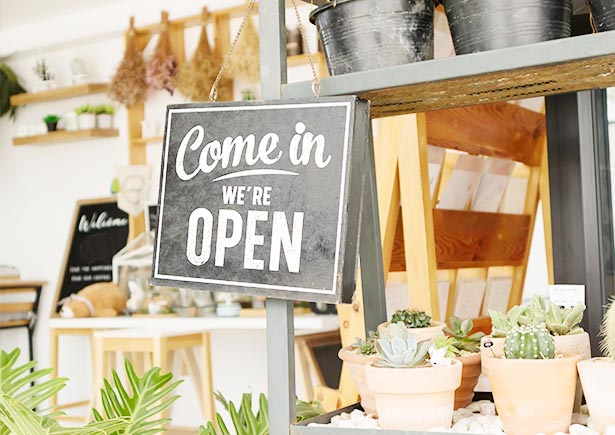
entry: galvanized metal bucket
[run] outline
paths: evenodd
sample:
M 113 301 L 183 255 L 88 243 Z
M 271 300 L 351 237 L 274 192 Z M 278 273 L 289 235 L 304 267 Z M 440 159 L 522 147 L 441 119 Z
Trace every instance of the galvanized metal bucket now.
M 530 44 L 555 39 L 569 37 L 571 33 L 571 20 L 573 12 L 572 0 L 442 0 L 445 9 L 457 55 Z
M 589 0 L 593 20 L 596 32 L 615 30 L 615 2 L 612 0 Z
M 310 16 L 310 21 L 317 25 L 330 75 L 336 75 L 382 68 L 425 60 L 433 58 L 434 34 L 433 22 L 434 6 L 433 0 L 340 0 L 332 1 L 314 10 Z

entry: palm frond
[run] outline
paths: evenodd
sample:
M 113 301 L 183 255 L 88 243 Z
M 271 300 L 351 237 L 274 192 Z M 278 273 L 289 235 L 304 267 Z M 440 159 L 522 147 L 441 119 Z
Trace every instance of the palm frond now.
M 126 359 L 125 369 L 130 389 L 130 394 L 122 384 L 117 372 L 113 371 L 113 385 L 106 379 L 101 390 L 104 418 L 102 413 L 97 410 L 93 410 L 94 418 L 97 423 L 112 419 L 124 419 L 128 423 L 125 431 L 119 433 L 123 435 L 150 435 L 162 432 L 163 426 L 171 420 L 164 418 L 154 419 L 155 416 L 170 407 L 173 402 L 177 400 L 180 396 L 169 396 L 177 387 L 181 381 L 171 383 L 172 374 L 161 374 L 159 368 L 154 368 L 148 371 L 141 377 L 137 375 L 131 363 Z

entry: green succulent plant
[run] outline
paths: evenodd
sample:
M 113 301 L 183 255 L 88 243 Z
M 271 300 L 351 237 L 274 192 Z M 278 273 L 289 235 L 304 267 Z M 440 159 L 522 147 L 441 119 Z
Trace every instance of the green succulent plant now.
M 553 337 L 545 327 L 540 325 L 523 325 L 513 328 L 507 335 L 504 344 L 504 354 L 507 359 L 550 359 L 555 358 L 555 343 Z
M 470 318 L 462 320 L 455 316 L 451 316 L 447 325 L 443 331 L 445 334 L 453 339 L 453 345 L 460 353 L 465 351 L 466 352 L 475 353 L 480 351 L 480 343 L 481 339 L 485 334 L 482 332 L 477 332 L 470 335 L 470 332 L 473 328 L 473 323 Z
M 57 123 L 60 119 L 60 117 L 56 115 L 48 115 L 43 118 L 43 122 L 48 123 Z
M 416 367 L 421 365 L 425 362 L 431 342 L 427 341 L 417 342 L 416 336 L 401 322 L 388 324 L 381 332 L 380 338 L 376 340 L 375 346 L 382 359 L 377 365 L 389 367 Z
M 376 354 L 377 352 L 375 348 L 375 341 L 379 338 L 377 333 L 373 331 L 369 331 L 367 340 L 364 340 L 359 337 L 358 336 L 352 346 L 358 353 L 362 355 L 369 356 Z
M 391 319 L 391 323 L 397 323 L 401 322 L 405 324 L 408 328 L 421 328 L 430 327 L 432 318 L 425 312 L 416 310 L 403 309 L 395 312 Z
M 115 114 L 115 107 L 111 105 L 99 105 L 94 108 L 96 114 L 106 114 L 111 115 Z
M 436 334 L 433 339 L 433 343 L 436 349 L 440 349 L 447 348 L 446 352 L 445 357 L 450 358 L 458 356 L 462 353 L 460 351 L 455 345 L 455 339 L 452 337 L 448 337 L 442 334 Z
M 89 105 L 84 105 L 80 106 L 75 109 L 74 110 L 77 115 L 84 114 L 96 114 L 96 107 L 88 104 Z

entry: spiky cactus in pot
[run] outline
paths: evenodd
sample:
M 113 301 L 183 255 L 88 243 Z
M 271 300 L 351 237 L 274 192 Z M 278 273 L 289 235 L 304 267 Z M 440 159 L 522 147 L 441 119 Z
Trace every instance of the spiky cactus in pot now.
M 425 363 L 430 345 L 430 341 L 425 341 L 417 342 L 416 336 L 401 322 L 389 324 L 383 331 L 380 338 L 375 341 L 375 347 L 381 358 L 377 365 L 385 367 L 416 367 Z
M 504 354 L 507 359 L 550 359 L 555 358 L 555 343 L 553 338 L 545 327 L 541 325 L 523 325 L 513 328 L 507 335 L 504 344 Z
M 391 319 L 391 323 L 397 323 L 401 322 L 409 328 L 425 328 L 431 326 L 431 322 L 432 318 L 425 312 L 416 310 L 402 309 L 404 310 L 399 310 L 394 313 Z
M 605 357 L 615 360 L 615 298 L 612 298 L 601 323 L 600 334 L 602 336 L 602 340 L 600 344 L 600 349 L 603 353 Z

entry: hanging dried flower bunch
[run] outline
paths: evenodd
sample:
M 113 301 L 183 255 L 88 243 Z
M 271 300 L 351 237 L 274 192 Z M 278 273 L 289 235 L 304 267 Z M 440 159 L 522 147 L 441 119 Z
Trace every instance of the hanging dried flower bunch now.
M 149 89 L 154 90 L 167 90 L 172 96 L 175 86 L 175 77 L 178 71 L 177 62 L 172 52 L 168 29 L 169 25 L 168 20 L 168 12 L 163 11 L 162 15 L 161 30 L 157 44 L 153 55 L 147 66 L 147 72 L 146 79 Z
M 258 81 L 260 77 L 260 64 L 259 37 L 251 17 L 247 18 L 245 26 L 241 32 L 237 45 L 229 62 L 229 72 L 233 77 L 248 81 Z
M 207 8 L 203 8 L 202 15 L 202 28 L 199 41 L 193 57 L 182 69 L 179 73 L 177 79 L 177 87 L 180 92 L 194 101 L 206 101 L 209 97 L 210 90 L 220 67 L 220 59 L 211 48 L 208 39 L 206 26 L 209 19 L 209 15 Z
M 126 106 L 132 106 L 145 100 L 147 90 L 146 75 L 146 68 L 141 51 L 138 46 L 136 31 L 134 27 L 134 17 L 130 17 L 130 24 L 124 57 L 111 82 L 109 94 L 110 98 Z

